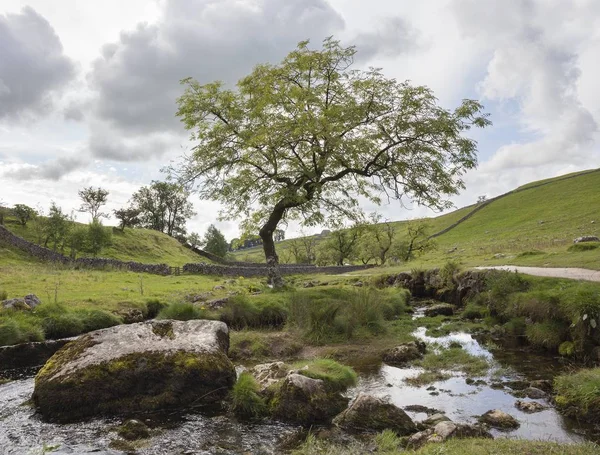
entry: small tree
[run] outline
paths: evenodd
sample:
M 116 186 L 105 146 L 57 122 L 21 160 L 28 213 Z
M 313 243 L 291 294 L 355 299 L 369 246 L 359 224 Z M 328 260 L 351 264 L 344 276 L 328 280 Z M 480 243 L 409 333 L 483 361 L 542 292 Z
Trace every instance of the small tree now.
M 405 262 L 407 262 L 424 253 L 435 249 L 436 245 L 435 241 L 429 237 L 429 225 L 424 221 L 416 220 L 408 223 L 407 232 L 407 239 L 396 246 L 397 255 Z
M 274 232 L 274 241 L 277 242 L 283 241 L 285 238 L 285 231 L 281 229 L 276 229 Z
M 207 230 L 204 237 L 203 244 L 203 249 L 208 252 L 220 257 L 225 257 L 229 249 L 229 245 L 224 236 L 215 226 L 211 224 Z
M 363 235 L 360 240 L 360 244 L 358 248 L 360 257 L 365 265 L 372 259 L 377 260 L 380 265 L 384 265 L 393 246 L 396 234 L 393 224 L 386 220 L 381 223 L 381 217 L 374 213 L 371 217 L 371 224 L 364 226 Z
M 47 218 L 44 224 L 44 231 L 45 237 L 44 246 L 51 244 L 54 251 L 59 250 L 64 251 L 65 244 L 72 224 L 71 218 L 66 214 L 52 201 Z
M 126 227 L 134 227 L 140 223 L 139 214 L 140 216 L 140 209 L 136 207 L 131 206 L 126 208 L 116 210 L 112 210 L 115 216 L 119 221 L 120 229 L 123 232 Z
M 199 234 L 195 232 L 193 232 L 186 236 L 186 242 L 193 247 L 195 247 L 201 245 L 203 241 L 202 240 Z
M 357 70 L 352 68 L 356 52 L 354 47 L 342 47 L 339 42 L 330 38 L 325 40 L 322 49 L 310 50 L 308 41 L 301 42 L 279 65 L 260 64 L 232 90 L 217 82 L 203 85 L 190 78 L 183 80 L 187 90 L 178 100 L 178 113 L 196 144 L 191 155 L 176 172 L 183 182 L 198 181 L 200 198 L 220 201 L 225 208 L 220 215 L 226 219 L 244 218 L 246 228 L 258 227 L 268 267 L 269 282 L 275 286 L 283 285 L 273 235 L 282 220 L 299 219 L 304 225 L 311 226 L 349 219 L 355 221 L 361 218 L 359 197 L 380 205 L 382 194 L 397 200 L 408 197 L 421 204 L 440 209 L 449 207 L 445 196 L 455 194 L 465 186 L 461 178 L 465 171 L 476 166 L 476 142 L 463 134 L 473 126 L 484 127 L 490 123 L 477 101 L 465 100 L 454 111 L 441 108 L 431 90 L 386 78 L 379 69 Z
M 355 256 L 359 240 L 361 236 L 363 228 L 361 225 L 356 225 L 347 229 L 342 229 L 331 232 L 325 241 L 323 242 L 321 254 L 329 258 L 338 265 L 343 265 L 346 260 L 354 257 Z
M 72 259 L 76 259 L 78 251 L 85 251 L 88 238 L 88 228 L 80 225 L 74 225 L 70 230 L 67 243 L 70 249 L 70 256 Z
M 92 222 L 99 220 L 100 217 L 107 217 L 108 215 L 100 212 L 101 207 L 106 204 L 109 192 L 101 187 L 95 188 L 91 186 L 83 189 L 77 193 L 82 201 L 82 205 L 79 209 L 80 212 L 86 212 L 91 214 Z
M 25 227 L 29 221 L 35 217 L 38 213 L 34 209 L 24 204 L 17 204 L 13 207 L 12 212 L 22 226 Z
M 99 220 L 94 220 L 88 225 L 87 236 L 87 240 L 85 250 L 95 257 L 100 253 L 102 249 L 111 245 L 112 241 L 112 236 L 110 230 L 104 227 Z

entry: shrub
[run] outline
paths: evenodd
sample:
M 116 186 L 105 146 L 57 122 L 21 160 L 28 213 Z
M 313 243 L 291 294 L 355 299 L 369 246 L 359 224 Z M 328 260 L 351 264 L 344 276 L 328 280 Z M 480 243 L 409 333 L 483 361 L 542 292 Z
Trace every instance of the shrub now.
M 546 254 L 545 253 L 544 251 L 536 250 L 531 250 L 529 251 L 524 251 L 518 254 L 517 257 L 519 258 L 524 257 L 528 257 L 533 256 Z
M 299 373 L 310 378 L 323 380 L 329 389 L 335 391 L 343 391 L 357 383 L 357 375 L 352 368 L 342 365 L 335 361 L 330 359 L 316 359 L 307 364 L 303 363 L 297 364 L 300 368 Z
M 508 335 L 520 337 L 525 335 L 527 325 L 524 317 L 517 317 L 511 319 L 507 322 L 503 326 L 506 331 Z
M 510 317 L 515 317 L 522 316 L 530 319 L 535 322 L 541 322 L 552 319 L 558 319 L 561 317 L 560 310 L 560 298 L 554 291 L 532 291 L 514 295 L 503 313 Z
M 244 418 L 257 418 L 266 414 L 267 408 L 265 400 L 258 393 L 261 389 L 253 376 L 247 372 L 242 372 L 238 378 L 230 393 L 231 405 L 232 411 L 237 415 Z
M 17 316 L 15 317 L 4 317 L 0 318 L 0 346 L 12 345 L 21 343 L 44 340 L 44 333 L 41 327 L 28 319 Z
M 93 331 L 118 325 L 122 323 L 121 319 L 115 315 L 101 310 L 93 309 L 95 310 L 82 310 L 77 312 L 77 316 L 81 319 L 84 327 L 83 332 Z
M 584 243 L 579 243 L 571 245 L 568 249 L 569 252 L 578 252 L 589 251 L 594 250 L 600 248 L 600 243 L 598 242 L 582 242 Z
M 41 322 L 45 335 L 46 339 L 56 339 L 70 337 L 78 335 L 84 332 L 85 328 L 83 321 L 75 314 L 69 313 L 68 312 L 64 314 L 52 314 L 43 318 Z
M 527 339 L 531 345 L 556 351 L 566 336 L 567 328 L 559 321 L 548 321 L 546 322 L 529 324 L 526 328 L 526 332 Z
M 453 289 L 455 286 L 455 276 L 461 271 L 461 266 L 459 262 L 453 261 L 451 260 L 446 262 L 439 272 L 440 277 L 443 283 L 443 287 L 447 289 Z
M 190 303 L 181 303 L 173 303 L 162 309 L 157 316 L 157 319 L 171 319 L 185 321 L 196 319 L 215 319 L 205 310 L 203 310 Z
M 146 317 L 150 319 L 156 318 L 161 311 L 169 305 L 157 299 L 151 299 L 146 301 Z
M 557 406 L 563 410 L 566 414 L 591 421 L 600 417 L 600 368 L 583 369 L 575 373 L 562 375 L 555 378 L 554 383 L 554 389 L 557 395 L 555 399 Z
M 239 295 L 229 299 L 227 305 L 220 311 L 220 319 L 231 327 L 237 330 L 248 328 L 271 328 L 280 327 L 285 324 L 287 317 L 287 310 L 282 302 L 279 301 L 254 299 L 243 295 Z
M 479 305 L 473 302 L 469 302 L 465 307 L 461 314 L 461 318 L 469 320 L 485 318 L 489 313 L 486 307 L 482 305 Z

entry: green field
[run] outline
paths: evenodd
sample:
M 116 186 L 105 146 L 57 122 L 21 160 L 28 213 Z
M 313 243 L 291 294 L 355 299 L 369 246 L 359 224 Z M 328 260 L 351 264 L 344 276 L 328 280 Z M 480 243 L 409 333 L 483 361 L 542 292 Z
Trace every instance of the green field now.
M 485 265 L 502 265 L 506 264 L 557 267 L 579 267 L 600 270 L 600 250 L 572 252 L 567 251 L 574 238 L 584 235 L 600 235 L 600 170 L 564 176 L 528 184 L 490 203 L 450 231 L 436 238 L 437 248 L 414 261 L 389 267 L 394 270 L 403 270 L 438 266 L 450 260 L 459 262 L 466 266 Z M 456 222 L 477 206 L 470 206 L 438 217 L 427 219 L 431 233 L 436 233 Z M 260 247 L 237 251 L 235 255 L 238 260 L 265 261 Z M 407 221 L 394 222 L 398 239 L 406 238 Z M 290 239 L 277 244 L 281 258 L 285 258 Z

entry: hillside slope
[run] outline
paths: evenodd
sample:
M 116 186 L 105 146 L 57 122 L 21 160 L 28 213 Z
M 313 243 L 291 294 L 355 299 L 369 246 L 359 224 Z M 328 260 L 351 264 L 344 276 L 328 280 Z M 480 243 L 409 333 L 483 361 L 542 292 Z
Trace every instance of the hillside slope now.
M 102 250 L 99 256 L 107 258 L 144 263 L 166 263 L 172 266 L 180 266 L 186 263 L 208 262 L 207 260 L 181 245 L 177 240 L 163 233 L 147 229 L 134 229 L 126 228 L 123 232 L 116 228 L 112 228 L 112 245 Z M 35 243 L 38 239 L 29 225 L 25 227 L 21 226 L 10 216 L 5 221 L 5 226 L 15 234 Z M 10 249 L 5 245 L 0 245 L 0 254 L 5 257 L 0 257 L 1 264 L 6 264 L 10 261 L 15 262 L 32 261 L 34 260 L 23 257 L 14 249 Z M 69 255 L 69 250 L 67 249 L 64 254 Z
M 412 263 L 409 267 L 422 267 L 438 265 L 448 260 L 460 261 L 467 265 L 500 265 L 508 262 L 519 265 L 574 266 L 600 269 L 600 250 L 580 252 L 566 252 L 574 238 L 583 235 L 600 235 L 600 169 L 582 172 L 526 184 L 513 191 L 491 201 L 475 212 L 472 216 L 436 238 L 437 249 Z M 427 219 L 432 235 L 453 225 L 478 207 L 474 205 L 437 217 Z M 236 252 L 236 257 L 248 260 L 263 260 L 261 247 Z M 406 237 L 407 221 L 394 222 L 398 238 Z M 284 252 L 288 248 L 289 240 L 278 244 L 279 251 Z

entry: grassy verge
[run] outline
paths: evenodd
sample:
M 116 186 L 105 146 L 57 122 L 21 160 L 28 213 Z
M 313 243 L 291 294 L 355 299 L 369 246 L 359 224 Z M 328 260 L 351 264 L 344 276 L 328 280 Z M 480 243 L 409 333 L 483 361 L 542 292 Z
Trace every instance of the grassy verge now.
M 584 420 L 593 421 L 597 421 L 600 416 L 600 368 L 584 369 L 572 374 L 561 375 L 555 378 L 554 389 L 556 394 L 555 401 L 558 408 L 564 413 Z
M 383 455 L 392 455 L 410 453 L 417 455 L 524 455 L 594 455 L 599 453 L 600 447 L 592 443 L 574 444 L 561 444 L 549 442 L 501 439 L 452 439 L 440 444 L 428 444 L 418 450 L 407 452 L 402 448 L 402 440 L 389 431 L 386 431 L 365 442 L 357 442 L 347 445 L 336 444 L 324 439 L 320 439 L 310 434 L 304 444 L 292 453 L 295 455 L 357 455 L 367 453 Z

